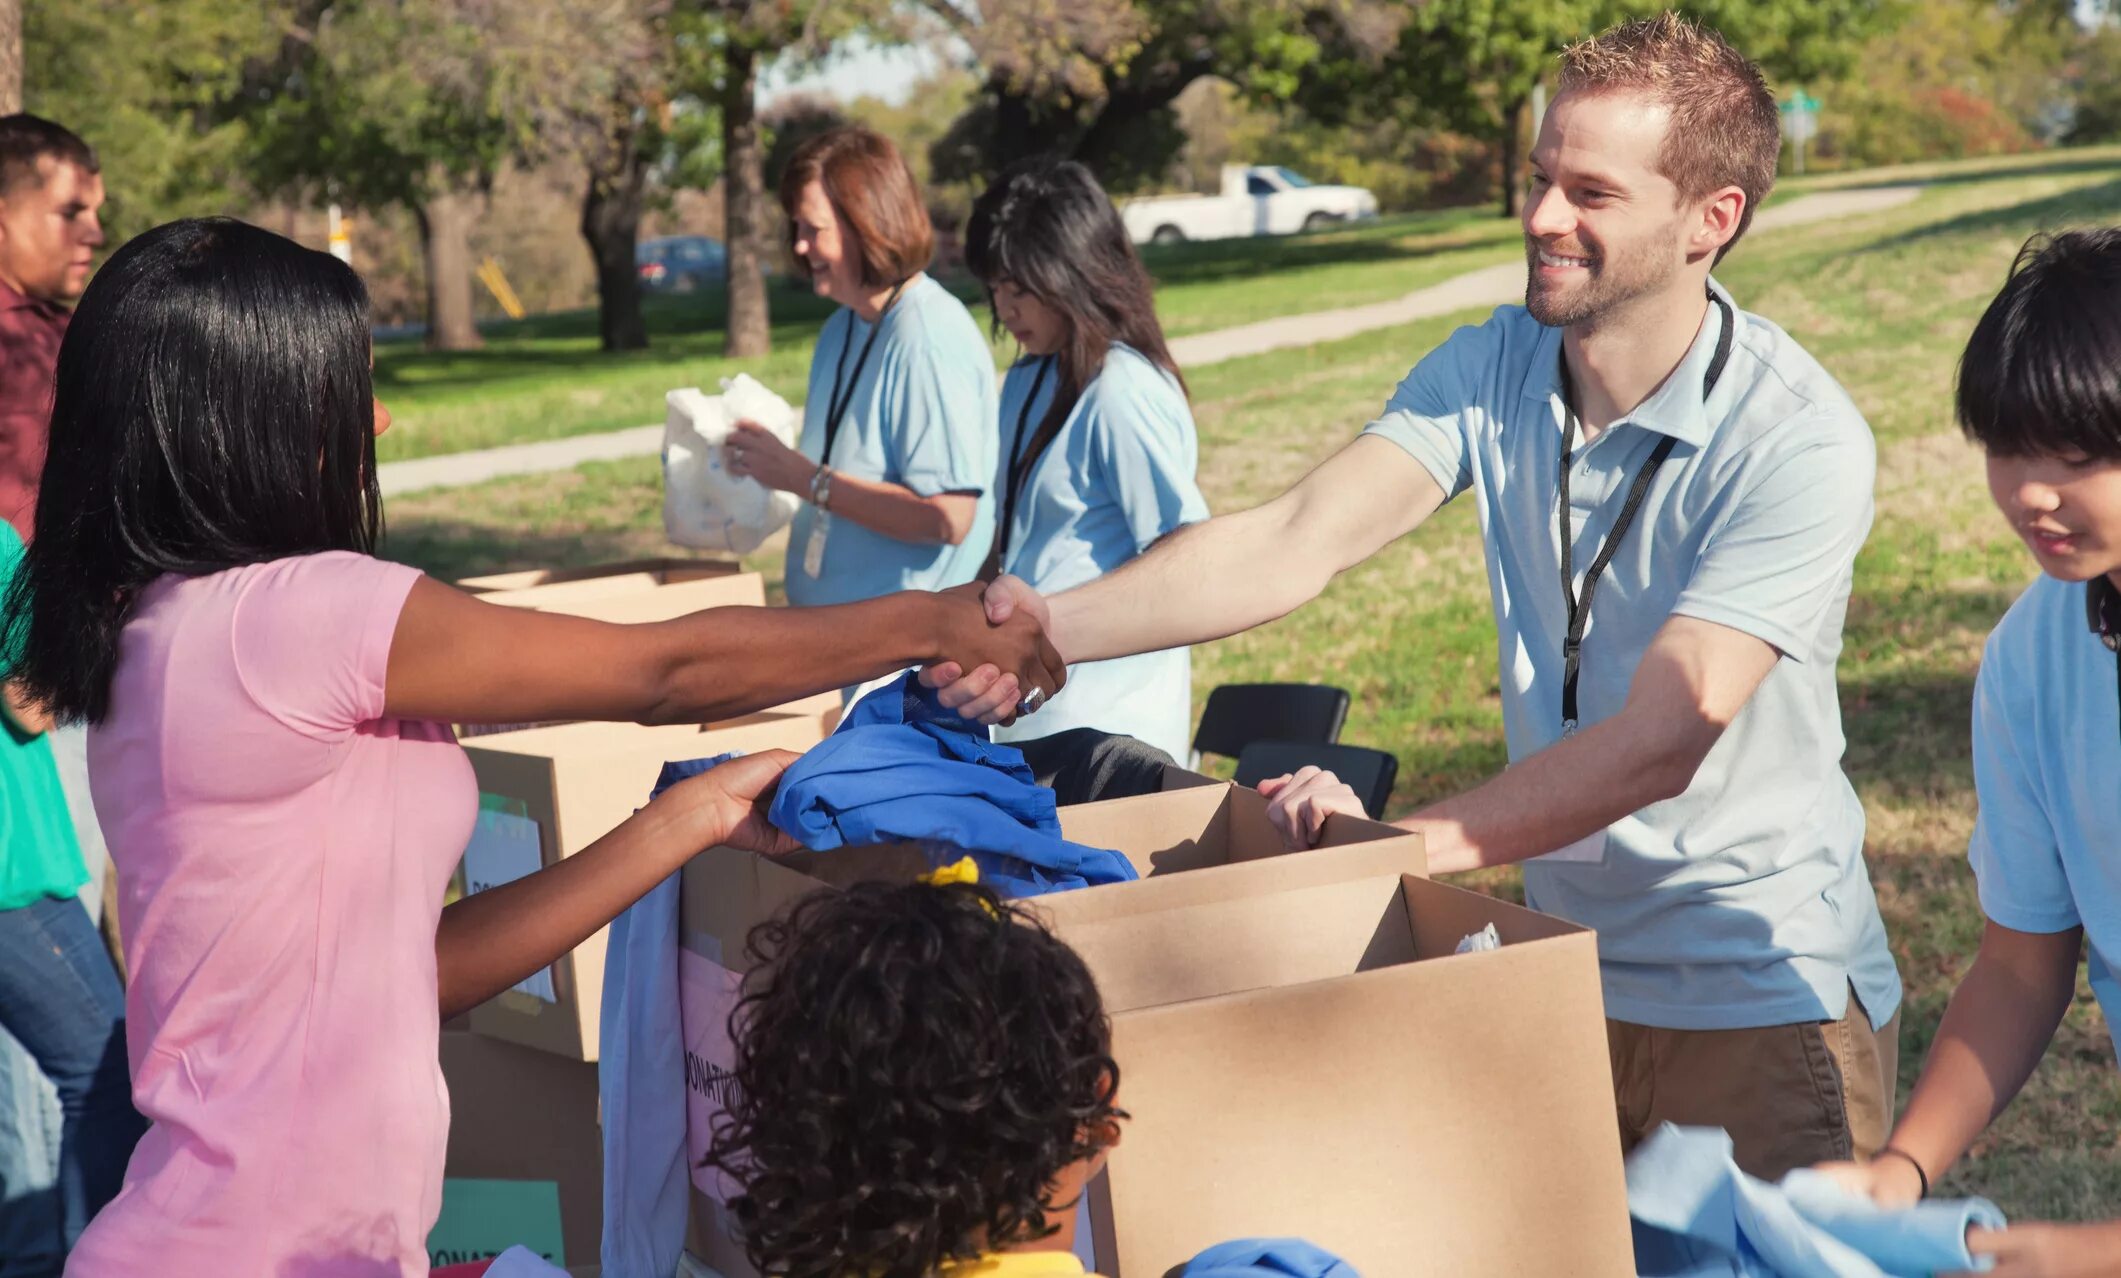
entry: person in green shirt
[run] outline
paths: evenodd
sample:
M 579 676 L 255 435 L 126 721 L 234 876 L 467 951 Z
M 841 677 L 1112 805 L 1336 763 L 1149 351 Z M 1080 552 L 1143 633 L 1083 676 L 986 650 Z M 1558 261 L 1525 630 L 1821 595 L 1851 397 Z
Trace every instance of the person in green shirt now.
M 58 1275 L 74 1239 L 122 1183 L 124 1168 L 146 1124 L 132 1104 L 125 1038 L 124 993 L 94 924 L 76 894 L 88 878 L 47 735 L 52 722 L 6 679 L 21 637 L 0 635 L 0 1026 L 18 1040 L 58 1092 L 63 1117 L 58 1178 L 48 1212 L 11 1213 L 10 1234 L 32 1233 L 8 1238 L 10 1273 Z M 22 559 L 23 545 L 11 526 L 0 520 L 0 595 L 6 592 Z

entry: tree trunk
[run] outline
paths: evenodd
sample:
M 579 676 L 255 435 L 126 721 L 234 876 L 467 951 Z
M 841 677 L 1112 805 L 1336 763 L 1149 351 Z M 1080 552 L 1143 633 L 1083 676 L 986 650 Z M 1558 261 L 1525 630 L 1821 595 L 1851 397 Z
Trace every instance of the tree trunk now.
M 415 208 L 425 259 L 428 298 L 427 315 L 428 327 L 427 346 L 435 350 L 462 351 L 479 349 L 483 343 L 476 324 L 473 302 L 473 276 L 469 238 L 478 199 L 475 193 L 443 189 Z
M 1133 121 L 1172 104 L 1203 73 L 1182 68 L 1150 85 L 1113 92 L 1072 148 L 1072 157 L 1100 175 L 1109 172 L 1115 160 L 1115 150 L 1125 142 L 1125 130 Z
M 0 115 L 16 113 L 23 110 L 24 96 L 23 0 L 0 0 Z
M 640 350 L 648 347 L 636 253 L 646 174 L 646 162 L 638 142 L 639 128 L 629 120 L 616 132 L 600 162 L 591 166 L 579 225 L 596 267 L 601 347 L 606 351 Z
M 727 47 L 721 107 L 725 169 L 725 213 L 727 244 L 727 312 L 724 354 L 731 358 L 747 358 L 768 355 L 771 342 L 770 318 L 762 262 L 768 213 L 763 178 L 763 153 L 755 108 L 756 50 L 734 40 Z
M 1500 217 L 1516 220 L 1522 216 L 1524 183 L 1520 170 L 1522 166 L 1522 141 L 1530 98 L 1520 98 L 1506 106 L 1501 140 L 1502 198 Z

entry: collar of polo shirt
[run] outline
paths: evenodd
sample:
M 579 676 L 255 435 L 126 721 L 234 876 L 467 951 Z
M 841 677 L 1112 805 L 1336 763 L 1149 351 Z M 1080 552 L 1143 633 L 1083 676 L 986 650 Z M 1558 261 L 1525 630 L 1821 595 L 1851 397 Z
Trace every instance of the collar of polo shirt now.
M 1685 357 L 1654 393 L 1614 425 L 1635 425 L 1695 447 L 1706 445 L 1713 428 L 1700 390 L 1717 348 L 1724 309 L 1710 302 L 1699 332 Z M 1558 425 L 1568 409 L 1562 402 L 1561 388 L 1562 328 L 1548 328 L 1541 339 L 1540 350 L 1529 367 L 1520 393 L 1526 399 L 1551 403 Z M 1745 321 L 1727 291 L 1712 278 L 1709 289 L 1727 305 L 1740 334 Z
M 2087 620 L 2090 629 L 2109 650 L 2121 651 L 2121 588 L 2117 588 L 2109 577 L 2102 575 L 2086 583 Z

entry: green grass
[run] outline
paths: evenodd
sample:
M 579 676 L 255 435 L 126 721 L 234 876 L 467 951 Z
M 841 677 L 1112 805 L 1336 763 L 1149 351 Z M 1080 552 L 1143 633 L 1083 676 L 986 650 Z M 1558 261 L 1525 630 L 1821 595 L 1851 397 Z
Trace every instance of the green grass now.
M 1978 460 L 1950 428 L 1950 384 L 1959 348 L 2023 239 L 2038 228 L 2121 220 L 2121 150 L 1961 167 L 1907 206 L 1840 225 L 1748 242 L 1719 273 L 1745 306 L 1786 326 L 1843 381 L 1868 416 L 1881 446 L 1877 523 L 1860 558 L 1840 671 L 1850 771 L 1869 814 L 1869 861 L 1908 989 L 1902 1060 L 1904 1100 L 1950 991 L 1972 955 L 1981 924 L 1963 854 L 1974 811 L 1967 733 L 1968 702 L 1983 636 L 2035 571 L 1987 500 Z M 1505 762 L 1486 575 L 1469 502 L 1453 504 L 1420 531 L 1343 576 L 1316 602 L 1284 621 L 1196 651 L 1197 693 L 1222 682 L 1276 678 L 1336 682 L 1355 694 L 1344 740 L 1393 750 L 1403 765 L 1395 807 L 1401 813 L 1489 777 Z M 1405 369 L 1471 314 L 1201 369 L 1191 378 L 1202 441 L 1202 485 L 1216 510 L 1233 510 L 1271 496 L 1348 438 L 1381 404 Z M 394 501 L 390 552 L 442 575 L 542 562 L 584 563 L 660 548 L 656 463 L 647 459 Z M 2121 1079 L 2097 1008 L 2084 988 L 2039 1073 L 1941 1191 L 1988 1193 L 2016 1217 L 2081 1218 L 2121 1214 Z M 1477 875 L 1478 885 L 1506 894 L 1517 890 L 1512 870 Z M 1303 256 L 1297 241 L 1287 271 L 1340 269 Z M 777 547 L 753 560 L 778 575 Z M 1269 295 L 1287 290 L 1279 276 L 1256 284 Z
M 721 355 L 725 309 L 720 293 L 652 298 L 647 308 L 651 349 L 615 355 L 598 350 L 595 312 L 571 312 L 488 326 L 484 350 L 455 354 L 426 351 L 415 339 L 380 343 L 376 353 L 376 387 L 397 421 L 379 443 L 379 456 L 390 461 L 629 427 L 662 418 L 664 391 L 687 385 L 716 386 L 721 378 L 743 370 L 799 403 L 818 328 L 833 308 L 790 281 L 777 281 L 772 292 L 773 350 L 766 358 L 733 361 Z M 1517 244 L 1516 226 L 1480 209 L 1404 215 L 1306 236 L 1196 243 L 1145 250 L 1148 263 L 1159 282 L 1159 312 L 1171 337 L 1284 315 L 1388 299 L 1509 256 Z M 960 278 L 951 286 L 970 303 L 983 329 L 989 318 L 976 286 Z M 1014 355 L 1007 339 L 995 345 L 998 365 Z

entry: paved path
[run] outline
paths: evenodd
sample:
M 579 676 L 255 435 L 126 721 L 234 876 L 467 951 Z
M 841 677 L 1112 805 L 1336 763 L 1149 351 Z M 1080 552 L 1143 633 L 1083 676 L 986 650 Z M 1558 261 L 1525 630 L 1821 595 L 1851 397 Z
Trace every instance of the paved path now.
M 1188 369 L 1277 350 L 1335 341 L 1369 331 L 1521 300 L 1526 267 L 1515 260 L 1472 271 L 1388 301 L 1268 320 L 1171 341 L 1173 357 Z M 652 424 L 619 431 L 383 464 L 378 477 L 385 495 L 469 485 L 504 476 L 568 470 L 584 462 L 659 454 L 663 427 Z M 1767 209 L 1754 221 L 1753 231 L 1767 231 L 1881 212 L 1909 202 L 1919 194 L 1920 186 L 1904 185 L 1813 193 Z

